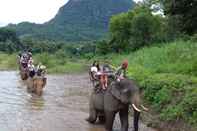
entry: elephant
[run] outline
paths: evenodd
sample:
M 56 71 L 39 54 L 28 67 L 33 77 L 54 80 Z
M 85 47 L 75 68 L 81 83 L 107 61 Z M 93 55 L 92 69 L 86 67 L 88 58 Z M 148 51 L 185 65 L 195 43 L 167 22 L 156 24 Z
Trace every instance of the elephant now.
M 38 78 L 34 78 L 33 83 L 33 87 L 35 91 L 36 94 L 40 96 L 41 95 L 42 95 L 43 88 L 44 88 L 46 84 L 47 78 L 43 77 L 36 77 Z
M 28 89 L 30 92 L 33 92 L 40 96 L 42 95 L 43 88 L 44 88 L 46 84 L 47 78 L 43 77 L 35 77 L 33 78 L 29 78 L 28 81 L 28 85 L 27 83 Z
M 105 122 L 105 127 L 106 131 L 112 131 L 113 126 L 113 122 L 115 118 L 116 113 L 119 113 L 121 124 L 121 131 L 128 131 L 128 114 L 129 106 L 130 104 L 133 108 L 134 114 L 134 121 L 133 123 L 134 127 L 134 131 L 138 131 L 138 123 L 141 110 L 140 107 L 144 110 L 149 110 L 143 106 L 140 101 L 139 89 L 136 85 L 133 80 L 125 79 L 118 81 L 120 82 L 116 81 L 112 82 L 110 86 L 108 87 L 106 91 L 96 92 L 93 91 L 90 97 L 89 110 L 89 116 L 86 120 L 90 123 L 95 123 L 97 119 L 98 118 L 101 122 Z

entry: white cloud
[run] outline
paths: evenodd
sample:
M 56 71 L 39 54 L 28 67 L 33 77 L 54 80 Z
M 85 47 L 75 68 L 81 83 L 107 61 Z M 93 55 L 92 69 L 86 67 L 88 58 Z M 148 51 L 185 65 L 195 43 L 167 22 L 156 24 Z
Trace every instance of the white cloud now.
M 144 0 L 142 0 L 133 0 L 136 2 L 140 2 Z
M 54 17 L 60 7 L 64 5 L 68 0 L 0 0 L 0 26 L 10 23 L 18 23 L 24 21 L 34 22 L 37 23 L 43 23 L 49 20 Z

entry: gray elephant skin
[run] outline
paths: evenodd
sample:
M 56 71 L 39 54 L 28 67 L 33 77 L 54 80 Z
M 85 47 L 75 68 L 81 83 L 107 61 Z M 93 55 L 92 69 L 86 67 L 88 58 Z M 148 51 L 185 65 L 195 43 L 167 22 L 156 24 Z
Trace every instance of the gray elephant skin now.
M 114 121 L 116 113 L 119 113 L 121 125 L 121 131 L 128 131 L 128 115 L 129 105 L 132 105 L 134 113 L 134 119 L 133 123 L 134 127 L 134 131 L 138 131 L 138 123 L 141 110 L 138 108 L 143 107 L 140 103 L 139 93 L 139 89 L 134 82 L 134 81 L 128 79 L 124 79 L 119 82 L 114 82 L 108 87 L 107 91 L 103 92 L 102 91 L 98 93 L 93 91 L 90 97 L 89 110 L 89 116 L 86 120 L 91 123 L 95 123 L 97 119 L 97 117 L 100 121 L 105 123 L 105 127 L 106 131 L 112 131 Z

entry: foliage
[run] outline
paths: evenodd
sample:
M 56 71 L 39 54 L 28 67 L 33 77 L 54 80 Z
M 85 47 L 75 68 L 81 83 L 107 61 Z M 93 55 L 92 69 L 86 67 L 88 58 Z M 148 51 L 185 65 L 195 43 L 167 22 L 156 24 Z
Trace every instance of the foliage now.
M 184 33 L 191 35 L 197 32 L 197 23 L 196 25 L 197 17 L 196 9 L 197 7 L 197 1 L 195 0 L 172 0 L 165 0 L 164 2 L 163 0 L 164 10 L 165 14 L 169 15 L 170 17 L 174 17 L 178 18 L 175 20 L 174 18 L 174 22 L 178 22 L 180 30 Z
M 100 54 L 105 55 L 109 53 L 109 52 L 113 52 L 112 51 L 110 44 L 105 40 L 101 41 L 99 41 L 95 44 L 97 44 L 96 48 L 96 52 Z
M 112 17 L 110 21 L 110 28 L 111 36 L 113 40 L 112 45 L 111 45 L 113 49 L 117 52 L 119 52 L 123 50 L 127 50 L 126 49 L 128 46 L 129 41 L 131 33 L 130 28 L 131 28 L 131 24 L 132 16 L 134 14 L 128 13 L 123 13 Z
M 16 33 L 15 31 L 8 28 L 0 28 L 0 51 L 5 51 L 3 52 L 11 53 L 17 51 L 22 48 L 22 46 L 17 36 L 16 37 Z
M 113 48 L 115 52 L 118 52 L 127 51 L 127 52 L 139 49 L 140 48 L 145 46 L 149 46 L 151 43 L 158 42 L 167 41 L 168 39 L 168 31 L 166 22 L 165 18 L 162 17 L 158 15 L 153 15 L 152 12 L 147 6 L 143 5 L 137 5 L 133 10 L 127 13 L 123 13 L 112 17 L 110 23 L 111 42 L 110 43 L 112 50 Z
M 24 49 L 31 49 L 33 53 L 39 53 L 48 52 L 53 53 L 57 51 L 62 48 L 65 43 L 52 41 L 46 40 L 37 40 L 30 37 L 26 37 L 22 39 L 21 38 L 22 47 L 23 45 Z

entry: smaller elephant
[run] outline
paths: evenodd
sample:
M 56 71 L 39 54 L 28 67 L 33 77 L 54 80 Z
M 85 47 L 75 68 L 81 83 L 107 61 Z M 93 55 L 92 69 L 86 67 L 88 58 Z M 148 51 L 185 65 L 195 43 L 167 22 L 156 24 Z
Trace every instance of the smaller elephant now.
M 33 88 L 35 93 L 40 96 L 41 95 L 42 95 L 43 88 L 44 88 L 46 84 L 47 78 L 43 77 L 45 78 L 41 77 L 35 77 L 37 78 L 33 78 Z
M 128 131 L 128 116 L 129 106 L 130 104 L 133 108 L 134 114 L 134 121 L 133 123 L 134 127 L 134 131 L 138 131 L 138 123 L 141 110 L 139 109 L 141 108 L 144 110 L 148 110 L 141 103 L 140 101 L 139 88 L 135 85 L 133 81 L 128 79 L 124 79 L 119 82 L 115 81 L 108 87 L 106 91 L 96 92 L 93 91 L 90 98 L 89 112 L 89 116 L 86 120 L 91 123 L 95 123 L 97 119 L 97 118 L 101 121 L 105 121 L 105 125 L 106 131 L 112 131 L 113 124 L 115 117 L 116 113 L 119 113 L 121 124 L 121 131 Z
M 44 88 L 46 84 L 47 78 L 43 77 L 36 77 L 34 78 L 29 78 L 28 81 L 27 85 L 28 91 L 35 93 L 40 96 L 42 95 L 43 89 Z

